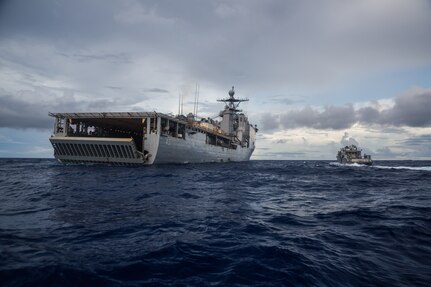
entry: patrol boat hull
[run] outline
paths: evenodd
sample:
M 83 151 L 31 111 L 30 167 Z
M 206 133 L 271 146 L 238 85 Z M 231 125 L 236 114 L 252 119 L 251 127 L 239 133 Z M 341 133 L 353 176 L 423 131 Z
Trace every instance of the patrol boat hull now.
M 342 148 L 338 151 L 337 157 L 337 161 L 340 163 L 345 164 L 356 164 L 367 165 L 371 165 L 374 163 L 373 162 L 370 155 L 368 155 L 364 154 L 362 157 L 362 152 L 359 148 L 354 145 L 349 145 L 351 146 L 346 146 Z

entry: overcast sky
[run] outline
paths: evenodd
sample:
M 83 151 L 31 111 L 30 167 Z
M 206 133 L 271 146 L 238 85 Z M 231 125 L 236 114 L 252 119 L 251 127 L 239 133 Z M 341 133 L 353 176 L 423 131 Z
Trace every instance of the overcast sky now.
M 238 97 L 248 97 L 251 101 L 242 106 L 250 121 L 259 127 L 257 147 L 252 159 L 334 159 L 338 148 L 347 143 L 356 143 L 376 159 L 431 159 L 431 0 L 399 0 L 255 1 L 251 0 L 207 1 L 200 0 L 164 1 L 124 1 L 14 0 L 0 2 L 0 157 L 52 157 L 53 152 L 48 140 L 53 123 L 47 112 L 126 111 L 156 111 L 177 113 L 178 94 L 185 95 L 185 112 L 192 112 L 195 84 L 200 84 L 200 115 L 214 117 L 223 106 L 215 101 L 225 95 L 234 84 Z

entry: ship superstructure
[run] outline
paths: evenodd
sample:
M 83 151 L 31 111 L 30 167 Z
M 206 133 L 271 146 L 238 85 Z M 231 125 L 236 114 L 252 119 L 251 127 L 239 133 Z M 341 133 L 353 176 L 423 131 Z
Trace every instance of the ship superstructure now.
M 337 156 L 337 160 L 339 163 L 346 164 L 351 164 L 355 163 L 359 164 L 372 165 L 371 155 L 364 154 L 362 157 L 362 150 L 360 149 L 355 145 L 350 145 L 342 148 L 338 151 Z
M 195 115 L 191 113 L 186 116 L 182 115 L 175 116 L 156 112 L 111 112 L 89 113 L 50 113 L 49 115 L 55 118 L 54 133 L 49 139 L 53 146 L 55 158 L 61 162 L 70 163 L 89 163 L 135 164 L 178 163 L 217 162 L 244 161 L 249 160 L 255 148 L 257 127 L 250 124 L 247 117 L 238 107 L 240 103 L 249 99 L 238 99 L 234 97 L 234 86 L 229 92 L 229 97 L 217 101 L 225 102 L 225 109 L 220 112 L 221 122 L 210 118 L 197 119 Z

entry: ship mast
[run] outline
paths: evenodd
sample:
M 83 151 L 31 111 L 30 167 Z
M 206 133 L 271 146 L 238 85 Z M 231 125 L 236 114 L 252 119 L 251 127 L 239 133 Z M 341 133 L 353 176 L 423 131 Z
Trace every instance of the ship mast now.
M 245 98 L 240 98 L 242 99 L 236 98 L 234 96 L 235 92 L 234 90 L 234 86 L 232 86 L 232 88 L 229 92 L 229 98 L 218 99 L 217 101 L 219 102 L 223 102 L 230 108 L 228 109 L 235 112 L 239 112 L 242 111 L 237 109 L 240 103 L 242 102 L 249 101 L 249 99 Z

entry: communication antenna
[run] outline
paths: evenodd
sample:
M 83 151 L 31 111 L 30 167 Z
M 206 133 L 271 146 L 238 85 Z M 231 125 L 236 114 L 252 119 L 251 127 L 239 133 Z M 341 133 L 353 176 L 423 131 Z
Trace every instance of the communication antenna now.
M 198 83 L 197 86 L 197 94 L 196 107 L 196 111 L 195 115 L 196 113 L 196 119 L 198 116 L 199 98 L 200 87 Z
M 198 85 L 196 82 L 194 98 L 194 103 L 193 114 L 196 118 L 197 103 L 197 93 Z
M 181 109 L 181 95 L 179 92 L 179 96 L 178 109 L 178 114 L 179 116 L 181 112 L 180 107 Z
M 183 110 L 184 100 L 184 96 L 182 93 L 181 98 L 181 115 L 183 115 Z

